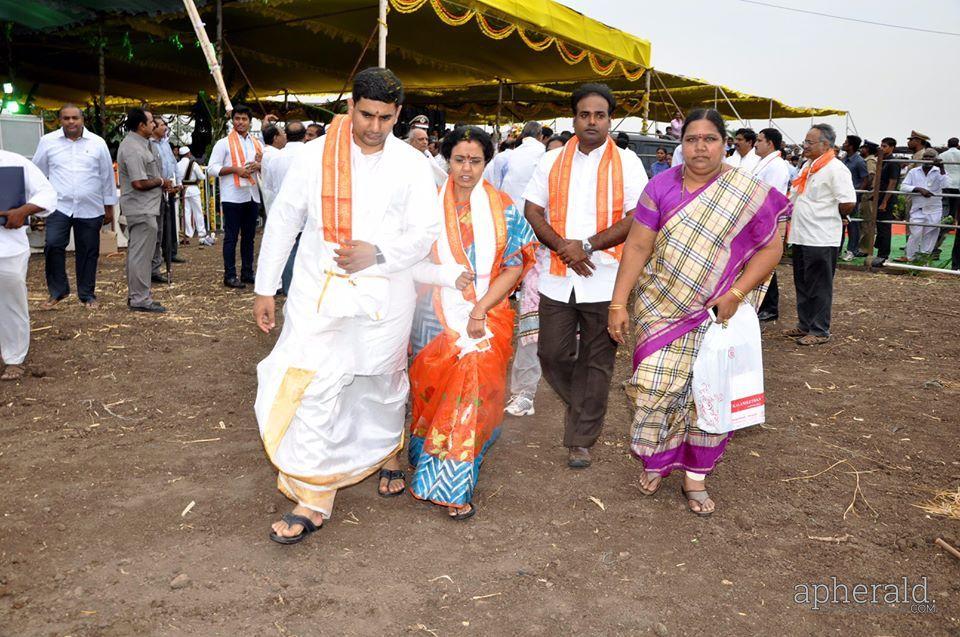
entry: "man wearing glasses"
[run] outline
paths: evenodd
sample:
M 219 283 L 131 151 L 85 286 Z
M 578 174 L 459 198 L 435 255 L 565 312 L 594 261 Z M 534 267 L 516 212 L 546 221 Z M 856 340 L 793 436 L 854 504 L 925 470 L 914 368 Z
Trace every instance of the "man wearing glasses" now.
M 798 322 L 797 327 L 783 332 L 785 336 L 796 338 L 799 345 L 817 345 L 829 341 L 834 275 L 844 226 L 856 203 L 856 197 L 849 169 L 837 158 L 833 149 L 837 135 L 831 126 L 817 123 L 808 132 L 803 143 L 803 155 L 805 161 L 797 178 L 792 181 L 793 214 L 788 240 L 793 247 L 794 280 L 796 289 Z

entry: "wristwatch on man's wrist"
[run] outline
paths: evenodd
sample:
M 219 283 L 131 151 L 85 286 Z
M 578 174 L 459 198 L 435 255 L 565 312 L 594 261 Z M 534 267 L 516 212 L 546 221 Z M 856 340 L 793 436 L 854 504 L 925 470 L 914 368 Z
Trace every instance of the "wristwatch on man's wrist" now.
M 385 258 L 382 252 L 379 247 L 375 246 L 374 245 L 376 252 L 376 262 L 377 264 L 381 264 L 385 263 Z
M 592 255 L 594 250 L 591 244 L 589 239 L 582 240 L 582 247 L 584 251 L 588 256 Z

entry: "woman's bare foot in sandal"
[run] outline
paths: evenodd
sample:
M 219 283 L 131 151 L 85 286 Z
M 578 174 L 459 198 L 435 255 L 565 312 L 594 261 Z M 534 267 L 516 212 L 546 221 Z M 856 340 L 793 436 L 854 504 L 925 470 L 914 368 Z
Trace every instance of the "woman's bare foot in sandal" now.
M 468 503 L 462 506 L 448 506 L 448 514 L 450 518 L 458 521 L 467 519 L 473 516 L 476 512 L 476 510 L 472 503 Z
M 640 490 L 644 495 L 651 496 L 655 494 L 660 488 L 662 481 L 662 476 L 656 473 L 644 471 L 641 475 L 640 480 Z
M 684 475 L 682 490 L 683 495 L 687 500 L 687 505 L 689 510 L 697 515 L 705 517 L 711 515 L 715 510 L 715 503 L 706 492 L 705 481 L 696 481 Z

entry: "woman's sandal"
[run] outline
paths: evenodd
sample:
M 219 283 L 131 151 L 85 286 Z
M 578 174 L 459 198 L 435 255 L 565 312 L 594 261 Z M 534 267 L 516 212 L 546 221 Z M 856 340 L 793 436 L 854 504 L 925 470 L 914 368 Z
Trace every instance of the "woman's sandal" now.
M 377 491 L 379 496 L 385 498 L 396 497 L 402 495 L 406 489 L 405 478 L 405 474 L 403 470 L 398 470 L 380 469 L 378 476 L 378 487 Z M 398 491 L 394 492 L 389 492 L 389 483 L 395 480 L 404 480 L 404 487 Z M 387 479 L 387 492 L 380 491 L 379 480 L 383 479 Z
M 281 519 L 290 527 L 300 524 L 303 528 L 300 534 L 293 536 L 282 536 L 273 531 L 270 534 L 270 539 L 278 544 L 289 545 L 299 543 L 309 535 L 320 529 L 323 525 L 316 525 L 312 520 L 307 517 L 291 513 L 283 514 Z
M 687 502 L 688 510 L 698 516 L 703 517 L 708 517 L 712 515 L 713 511 L 703 511 L 702 508 L 705 502 L 709 497 L 706 489 L 694 490 L 685 490 L 681 484 L 681 491 Z M 698 502 L 702 510 L 694 510 L 690 505 L 690 501 Z
M 467 520 L 475 515 L 477 510 L 476 506 L 471 502 L 466 505 L 470 507 L 469 510 L 460 512 L 454 515 L 448 515 L 452 520 L 459 521 Z
M 639 489 L 642 494 L 646 496 L 652 496 L 656 494 L 659 490 L 662 485 L 663 481 L 663 477 L 659 474 L 653 474 L 654 478 L 650 478 L 650 474 L 645 472 L 647 476 L 650 480 L 656 479 L 656 485 L 653 489 L 648 489 L 643 487 L 642 483 L 640 484 Z

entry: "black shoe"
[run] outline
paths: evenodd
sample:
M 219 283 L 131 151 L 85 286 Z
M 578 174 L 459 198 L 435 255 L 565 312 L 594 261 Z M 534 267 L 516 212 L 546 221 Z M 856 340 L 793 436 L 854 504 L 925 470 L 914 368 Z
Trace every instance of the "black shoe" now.
M 253 277 L 242 276 L 240 279 L 242 283 L 251 284 L 251 285 L 255 284 L 255 278 Z
M 166 312 L 166 308 L 157 302 L 153 302 L 150 306 L 129 306 L 129 309 L 132 311 L 152 313 L 162 313 Z
M 170 282 L 166 274 L 151 274 L 151 281 L 157 283 L 164 283 L 166 284 Z
M 763 311 L 758 313 L 758 317 L 759 321 L 764 322 L 776 321 L 778 318 L 778 314 L 773 313 L 768 311 Z
M 224 285 L 230 288 L 241 289 L 247 286 L 235 277 L 228 279 L 224 279 Z
M 878 257 L 874 257 L 873 261 L 871 262 L 871 266 L 874 267 L 880 267 L 884 265 L 886 260 L 886 258 Z
M 173 256 L 170 260 L 174 263 L 178 263 L 182 264 L 183 263 L 187 263 L 187 260 L 179 256 Z

